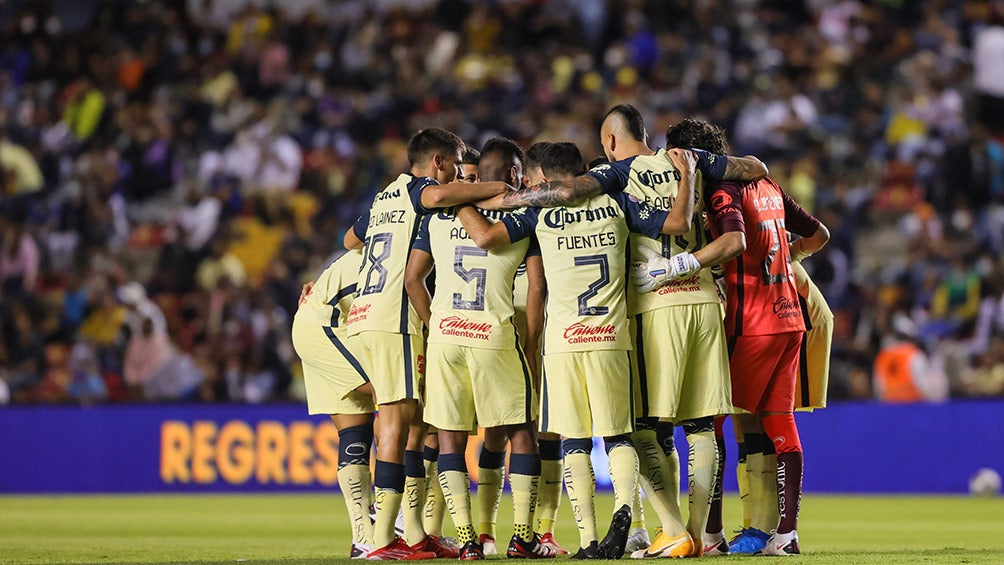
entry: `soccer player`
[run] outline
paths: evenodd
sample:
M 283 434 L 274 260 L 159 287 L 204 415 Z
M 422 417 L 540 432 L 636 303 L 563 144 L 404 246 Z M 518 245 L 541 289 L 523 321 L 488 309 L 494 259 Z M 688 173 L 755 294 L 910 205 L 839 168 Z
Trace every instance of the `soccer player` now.
M 686 233 L 690 228 L 695 157 L 690 152 L 676 151 L 670 158 L 680 174 L 685 205 L 670 214 L 620 192 L 596 196 L 575 207 L 531 209 L 507 217 L 493 225 L 473 209 L 461 209 L 460 216 L 471 237 L 481 248 L 494 249 L 535 234 L 540 244 L 548 290 L 544 336 L 543 375 L 540 430 L 563 435 L 565 482 L 580 532 L 579 558 L 618 558 L 623 554 L 631 521 L 631 505 L 637 489 L 638 459 L 630 439 L 634 421 L 633 399 L 625 282 L 628 236 L 631 231 L 656 237 L 661 233 Z M 609 529 L 602 542 L 597 542 L 593 497 L 595 482 L 589 455 L 593 436 L 604 437 L 615 494 L 615 511 Z M 544 168 L 549 157 L 575 164 L 565 169 L 582 168 L 582 158 L 574 144 L 555 143 L 544 152 Z
M 423 525 L 427 534 L 435 536 L 441 544 L 451 547 L 456 547 L 455 539 L 444 537 L 442 528 L 445 511 L 445 502 L 442 489 L 438 479 L 438 461 L 439 449 L 438 430 L 430 425 L 426 437 L 423 453 L 425 476 L 434 478 L 431 483 L 427 482 L 427 494 L 424 506 L 424 514 Z M 466 147 L 463 153 L 457 178 L 457 182 L 478 182 L 478 165 L 480 157 L 480 153 L 476 148 Z M 403 516 L 399 516 L 399 521 L 403 523 Z
M 455 183 L 465 144 L 454 134 L 435 127 L 417 132 L 409 141 L 407 150 L 410 169 L 377 194 L 368 213 L 358 219 L 345 236 L 346 248 L 364 248 L 354 300 L 346 322 L 349 336 L 359 336 L 359 361 L 371 380 L 380 409 L 381 424 L 377 431 L 379 448 L 374 476 L 376 520 L 374 527 L 374 549 L 369 558 L 409 558 L 408 547 L 416 551 L 429 548 L 443 556 L 453 553 L 424 531 L 422 516 L 425 497 L 425 474 L 422 450 L 425 433 L 419 403 L 424 385 L 422 374 L 423 354 L 422 321 L 410 303 L 404 288 L 404 273 L 408 255 L 419 224 L 419 216 L 437 209 L 492 197 L 509 187 L 503 183 Z M 406 542 L 394 537 L 394 523 L 404 495 L 409 502 L 404 508 Z
M 372 550 L 373 528 L 368 515 L 371 489 L 370 452 L 373 439 L 373 417 L 375 410 L 372 385 L 356 358 L 357 343 L 347 336 L 345 325 L 362 257 L 358 251 L 348 251 L 330 264 L 314 282 L 305 286 L 292 325 L 292 343 L 302 362 L 308 409 L 309 414 L 329 414 L 339 433 L 339 457 L 338 482 L 347 507 L 352 529 L 351 558 L 364 558 Z
M 540 544 L 532 529 L 540 467 L 534 430 L 535 402 L 530 366 L 513 325 L 513 282 L 518 268 L 526 259 L 531 268 L 541 269 L 540 260 L 530 261 L 530 241 L 489 252 L 476 247 L 452 209 L 426 216 L 412 250 L 406 274 L 406 284 L 410 298 L 430 329 L 427 359 L 427 399 L 425 419 L 440 430 L 440 481 L 459 536 L 461 560 L 484 559 L 484 553 L 470 517 L 470 483 L 464 455 L 469 432 L 477 423 L 486 428 L 486 433 L 500 434 L 511 443 L 510 472 L 513 496 L 515 530 L 506 553 L 509 558 L 555 557 L 555 551 Z M 512 140 L 498 138 L 490 140 L 481 151 L 479 178 L 502 180 L 518 186 L 522 184 L 523 152 Z M 424 282 L 436 263 L 436 293 L 432 298 Z M 542 309 L 543 296 L 529 296 L 529 302 Z M 493 213 L 497 221 L 507 214 Z M 539 326 L 529 331 L 539 333 Z
M 568 553 L 554 538 L 553 531 L 561 498 L 562 486 L 562 456 L 560 435 L 539 431 L 537 436 L 541 462 L 541 471 L 538 491 L 535 532 L 540 536 L 541 543 L 551 547 L 561 556 Z M 538 276 L 528 277 L 526 268 L 520 267 L 513 286 L 515 317 L 514 321 L 520 334 L 528 337 L 528 344 L 524 349 L 527 353 L 536 352 L 533 359 L 536 363 L 533 374 L 535 389 L 539 391 L 541 358 L 538 334 L 530 344 L 527 329 L 527 301 L 531 286 L 539 285 L 542 290 L 545 285 L 542 268 Z M 536 142 L 528 149 L 525 172 L 527 186 L 538 184 L 552 178 L 569 180 L 583 170 L 564 170 L 560 161 L 550 160 L 547 174 L 543 171 L 541 162 L 544 152 L 552 143 L 546 142 Z M 543 307 L 531 309 L 540 317 L 536 322 L 539 328 L 543 321 Z
M 790 555 L 799 553 L 797 519 L 800 503 L 802 471 L 802 450 L 793 416 L 798 358 L 805 328 L 790 258 L 807 256 L 822 247 L 829 238 L 828 229 L 800 207 L 769 177 L 755 183 L 720 183 L 705 195 L 712 233 L 718 238 L 730 234 L 729 238 L 741 242 L 742 254 L 725 264 L 727 302 L 725 324 L 730 340 L 730 360 L 734 404 L 750 413 L 733 416 L 738 435 L 741 430 L 746 440 L 769 446 L 777 453 L 776 476 L 779 522 L 769 526 L 772 534 L 760 552 L 770 555 Z M 647 263 L 649 273 L 674 271 L 673 261 L 657 258 Z M 695 145 L 694 139 L 675 140 L 672 128 L 667 137 L 669 144 Z M 694 260 L 701 265 L 715 264 L 710 258 L 695 254 Z M 788 231 L 803 237 L 788 247 Z

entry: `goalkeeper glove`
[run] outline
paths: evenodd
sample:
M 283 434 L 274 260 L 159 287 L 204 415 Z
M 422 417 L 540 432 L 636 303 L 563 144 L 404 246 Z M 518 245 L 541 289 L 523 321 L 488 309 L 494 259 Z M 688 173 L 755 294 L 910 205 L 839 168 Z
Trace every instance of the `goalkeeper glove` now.
M 633 271 L 633 281 L 640 293 L 650 292 L 674 279 L 688 276 L 700 270 L 702 266 L 692 253 L 685 252 L 666 258 L 649 248 L 643 246 L 640 251 L 647 261 L 642 263 L 635 263 Z

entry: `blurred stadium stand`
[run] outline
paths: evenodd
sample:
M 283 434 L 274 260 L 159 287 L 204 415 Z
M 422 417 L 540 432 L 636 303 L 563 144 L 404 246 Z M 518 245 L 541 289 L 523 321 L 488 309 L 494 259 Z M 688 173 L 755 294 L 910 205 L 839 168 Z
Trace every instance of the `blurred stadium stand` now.
M 340 236 L 374 192 L 406 166 L 404 145 L 411 132 L 434 125 L 452 129 L 475 146 L 500 133 L 526 144 L 539 140 L 574 140 L 588 158 L 599 154 L 598 123 L 609 106 L 628 101 L 643 110 L 653 145 L 660 145 L 666 126 L 688 116 L 703 116 L 728 128 L 735 154 L 755 153 L 768 163 L 775 178 L 831 228 L 831 245 L 806 263 L 836 313 L 830 400 L 874 398 L 873 363 L 879 352 L 905 343 L 924 398 L 1004 396 L 1004 57 L 1004 3 L 997 1 L 720 0 L 692 1 L 590 0 L 306 0 L 274 3 L 241 1 L 7 0 L 0 3 L 0 212 L 0 400 L 18 404 L 188 400 L 249 403 L 300 398 L 304 394 L 288 332 L 301 283 L 311 279 L 339 250 Z

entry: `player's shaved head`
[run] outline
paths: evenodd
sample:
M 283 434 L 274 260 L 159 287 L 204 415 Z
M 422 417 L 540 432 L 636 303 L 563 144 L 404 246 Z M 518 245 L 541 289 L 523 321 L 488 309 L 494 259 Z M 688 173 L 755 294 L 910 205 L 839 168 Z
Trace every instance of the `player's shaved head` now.
M 550 143 L 541 154 L 541 169 L 546 177 L 557 179 L 567 178 L 581 174 L 585 171 L 585 164 L 580 151 L 574 143 L 566 142 Z
M 513 140 L 506 138 L 493 138 L 487 142 L 482 149 L 478 169 L 478 176 L 481 181 L 502 181 L 517 185 L 521 183 L 524 169 L 525 156 L 522 150 Z
M 724 129 L 707 121 L 688 118 L 668 128 L 666 135 L 667 148 L 694 148 L 720 154 L 728 154 L 728 145 Z
M 611 132 L 619 136 L 626 136 L 625 138 L 640 142 L 644 142 L 647 135 L 645 128 L 644 121 L 640 112 L 633 106 L 629 104 L 621 104 L 615 106 L 609 110 L 604 120 L 604 126 L 609 127 Z
M 427 128 L 416 133 L 409 141 L 407 148 L 407 156 L 411 167 L 424 164 L 436 154 L 445 156 L 450 155 L 461 155 L 466 145 L 456 134 L 440 128 Z

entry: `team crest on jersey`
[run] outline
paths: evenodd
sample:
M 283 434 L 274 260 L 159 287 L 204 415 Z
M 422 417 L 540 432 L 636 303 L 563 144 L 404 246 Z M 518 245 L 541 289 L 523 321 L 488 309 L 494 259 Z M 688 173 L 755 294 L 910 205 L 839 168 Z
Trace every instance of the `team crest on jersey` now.
M 460 316 L 453 315 L 444 318 L 440 320 L 439 327 L 440 333 L 445 336 L 451 336 L 488 341 L 491 339 L 491 335 L 493 328 L 493 324 L 486 322 L 476 322 Z
M 610 324 L 595 326 L 586 325 L 580 322 L 577 322 L 565 328 L 563 335 L 564 339 L 570 344 L 593 343 L 615 342 L 617 333 L 615 324 Z
M 725 190 L 718 190 L 711 196 L 711 205 L 713 210 L 719 210 L 733 203 L 732 197 Z

